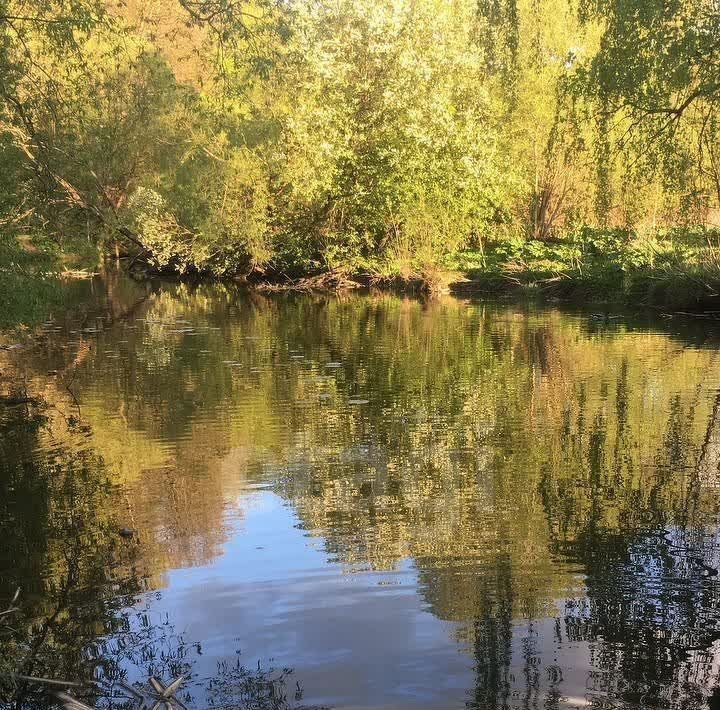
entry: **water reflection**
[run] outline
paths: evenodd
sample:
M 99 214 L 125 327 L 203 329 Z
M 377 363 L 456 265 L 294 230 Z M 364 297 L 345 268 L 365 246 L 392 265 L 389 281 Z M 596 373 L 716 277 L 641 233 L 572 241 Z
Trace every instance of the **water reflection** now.
M 0 616 L 0 696 L 14 707 L 39 707 L 46 697 L 38 685 L 11 677 L 10 673 L 55 678 L 92 678 L 97 670 L 114 671 L 116 658 L 91 658 L 87 652 L 98 637 L 113 629 L 121 612 L 140 590 L 139 580 L 128 572 L 134 557 L 133 549 L 119 549 L 111 530 L 107 512 L 111 486 L 99 457 L 88 448 L 67 448 L 57 443 L 56 435 L 65 435 L 69 441 L 85 439 L 86 430 L 71 419 L 64 420 L 62 428 L 49 426 L 49 405 L 39 410 L 26 411 L 18 407 L 4 408 L 0 413 L 0 525 L 3 534 L 0 549 L 0 588 L 10 601 L 10 591 L 19 589 L 17 609 Z
M 169 621 L 184 628 L 174 652 L 154 653 L 209 679 L 240 646 L 249 663 L 273 656 L 278 666 L 294 666 L 305 690 L 301 701 L 343 707 L 543 707 L 640 705 L 689 708 L 702 706 L 718 684 L 720 444 L 720 340 L 690 322 L 595 318 L 582 313 L 446 299 L 427 303 L 385 294 L 263 296 L 227 286 L 139 285 L 112 278 L 93 283 L 75 312 L 46 325 L 31 346 L 0 351 L 4 401 L 22 391 L 32 402 L 1 408 L 0 592 L 9 597 L 17 584 L 27 590 L 25 623 L 56 617 L 58 638 L 43 644 L 43 671 L 72 678 L 138 673 L 153 657 L 151 640 L 142 659 L 117 652 L 139 625 L 154 629 Z M 3 644 L 3 669 L 27 668 L 28 640 L 19 632 L 13 644 Z M 120 524 L 139 531 L 130 545 L 114 534 Z M 193 696 L 199 704 L 219 697 L 197 687 Z

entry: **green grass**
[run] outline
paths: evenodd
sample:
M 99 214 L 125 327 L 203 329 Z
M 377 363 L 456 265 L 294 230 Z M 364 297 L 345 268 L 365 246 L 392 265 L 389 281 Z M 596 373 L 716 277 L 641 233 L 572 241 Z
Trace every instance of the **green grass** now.
M 625 230 L 600 230 L 584 228 L 552 243 L 517 238 L 488 243 L 483 250 L 465 251 L 452 256 L 447 265 L 467 279 L 466 287 L 489 292 L 523 292 L 548 297 L 595 301 L 625 302 L 679 309 L 720 309 L 720 232 L 704 230 L 668 231 L 642 237 Z

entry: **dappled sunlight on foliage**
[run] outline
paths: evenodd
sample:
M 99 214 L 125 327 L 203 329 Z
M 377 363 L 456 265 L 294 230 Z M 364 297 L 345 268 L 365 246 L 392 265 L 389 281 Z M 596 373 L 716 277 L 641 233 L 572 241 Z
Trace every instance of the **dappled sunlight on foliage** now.
M 379 280 L 400 279 L 442 283 L 448 262 L 498 241 L 556 241 L 585 228 L 627 229 L 634 240 L 656 239 L 670 227 L 716 226 L 720 207 L 720 154 L 717 149 L 717 10 L 706 0 L 665 7 L 654 0 L 591 3 L 566 0 L 479 2 L 302 2 L 291 5 L 260 0 L 239 3 L 175 0 L 115 4 L 94 0 L 66 4 L 3 0 L 0 4 L 0 144 L 6 169 L 0 177 L 0 229 L 4 239 L 92 267 L 105 255 L 122 256 L 135 270 L 283 279 L 321 272 L 349 273 Z M 557 271 L 563 260 L 550 257 L 542 270 Z M 612 267 L 624 268 L 608 250 L 602 254 Z M 612 294 L 623 284 L 606 283 Z

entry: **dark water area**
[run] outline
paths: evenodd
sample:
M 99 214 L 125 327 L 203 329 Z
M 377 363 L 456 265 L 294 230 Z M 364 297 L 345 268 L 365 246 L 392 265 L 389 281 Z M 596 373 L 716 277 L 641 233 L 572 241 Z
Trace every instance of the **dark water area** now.
M 0 616 L 0 705 L 16 708 L 52 706 L 45 689 L 9 674 L 98 682 L 87 704 L 123 707 L 108 697 L 119 681 L 191 674 L 182 696 L 189 707 L 457 708 L 707 707 L 720 681 L 720 332 L 701 322 L 513 304 L 464 301 L 450 297 L 429 301 L 387 294 L 308 295 L 248 293 L 227 285 L 142 285 L 112 277 L 74 286 L 78 302 L 31 333 L 0 335 L 0 612 L 21 587 L 16 611 Z

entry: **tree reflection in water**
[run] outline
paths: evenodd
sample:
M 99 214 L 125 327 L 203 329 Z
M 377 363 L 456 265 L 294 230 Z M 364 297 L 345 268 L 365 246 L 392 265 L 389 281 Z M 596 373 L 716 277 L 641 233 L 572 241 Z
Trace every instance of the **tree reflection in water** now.
M 69 419 L 46 401 L 40 408 L 11 407 L 0 411 L 0 519 L 3 533 L 0 586 L 6 590 L 23 583 L 13 601 L 12 614 L 0 616 L 0 707 L 13 709 L 55 707 L 57 685 L 30 680 L 34 678 L 80 682 L 80 689 L 72 688 L 73 696 L 96 708 L 137 709 L 137 702 L 119 685 L 120 681 L 140 683 L 150 677 L 171 678 L 183 675 L 189 678 L 179 696 L 189 703 L 199 697 L 203 707 L 227 708 L 250 707 L 260 710 L 283 710 L 297 705 L 303 694 L 290 669 L 248 668 L 237 659 L 219 664 L 215 674 L 203 678 L 193 673 L 193 658 L 200 650 L 200 641 L 189 642 L 168 619 L 159 619 L 137 605 L 140 595 L 147 592 L 146 581 L 138 572 L 138 546 L 120 539 L 116 519 L 117 491 L 100 457 L 85 445 L 91 432 L 86 425 Z
M 227 523 L 229 511 L 241 521 L 250 489 L 270 490 L 290 506 L 304 534 L 347 574 L 396 569 L 412 559 L 417 593 L 435 618 L 450 622 L 453 641 L 471 657 L 475 676 L 465 702 L 475 708 L 637 705 L 694 709 L 704 704 L 718 683 L 718 511 L 720 507 L 720 352 L 711 335 L 690 325 L 622 320 L 602 321 L 553 309 L 468 303 L 449 298 L 427 303 L 388 295 L 306 296 L 248 296 L 228 285 L 144 287 L 109 280 L 95 285 L 95 304 L 84 307 L 82 328 L 71 319 L 24 354 L 0 353 L 3 371 L 44 404 L 0 410 L 0 516 L 0 588 L 9 597 L 17 584 L 23 587 L 23 612 L 13 632 L 4 632 L 2 668 L 55 677 L 117 679 L 124 674 L 176 676 L 187 670 L 196 647 L 153 616 L 153 592 L 167 587 L 172 571 L 213 564 L 235 533 Z M 230 684 L 208 677 L 188 690 L 208 703 L 230 693 Z M 34 687 L 6 683 L 1 692 L 15 706 L 40 701 Z M 142 531 L 129 543 L 115 534 L 122 523 Z M 65 388 L 70 372 L 79 410 Z

